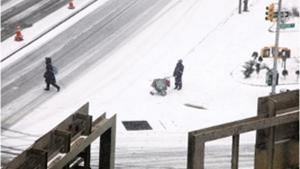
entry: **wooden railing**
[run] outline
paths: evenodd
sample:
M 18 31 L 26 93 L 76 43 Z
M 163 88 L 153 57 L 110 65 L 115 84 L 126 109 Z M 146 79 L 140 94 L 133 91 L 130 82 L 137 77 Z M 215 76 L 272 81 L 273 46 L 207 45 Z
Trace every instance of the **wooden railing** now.
M 100 137 L 100 148 L 99 169 L 114 169 L 115 140 L 116 130 L 116 115 L 109 119 L 106 119 L 106 115 L 104 114 L 97 119 L 92 123 L 92 116 L 88 115 L 88 103 L 87 103 L 74 113 L 67 118 L 56 127 L 36 141 L 33 145 L 4 166 L 3 169 L 66 169 L 70 168 L 79 169 L 79 168 L 86 169 L 90 169 L 90 148 L 93 141 Z
M 239 142 L 240 134 L 252 131 L 257 131 L 255 155 L 255 169 L 276 169 L 278 168 L 298 166 L 298 160 L 291 160 L 287 158 L 298 159 L 300 155 L 293 148 L 298 145 L 299 129 L 299 103 L 299 90 L 297 90 L 266 97 L 259 98 L 258 103 L 258 116 L 237 121 L 203 129 L 189 132 L 188 141 L 188 158 L 187 169 L 204 169 L 205 159 L 205 143 L 210 141 L 227 137 L 232 137 L 232 152 L 231 169 L 238 169 L 239 155 Z M 286 160 L 283 162 L 274 161 L 275 149 L 280 149 L 280 146 L 275 146 L 279 140 L 289 140 L 292 146 L 287 147 L 292 153 L 295 156 L 291 157 L 287 154 L 282 155 L 281 161 Z

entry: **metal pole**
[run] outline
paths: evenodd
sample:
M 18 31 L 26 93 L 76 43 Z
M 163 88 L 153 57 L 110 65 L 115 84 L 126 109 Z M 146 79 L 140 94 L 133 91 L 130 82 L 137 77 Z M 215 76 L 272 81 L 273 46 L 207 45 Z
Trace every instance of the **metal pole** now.
M 273 54 L 273 62 L 272 79 L 272 88 L 271 95 L 276 94 L 276 87 L 277 71 L 277 64 L 278 52 L 279 36 L 280 30 L 281 14 L 281 8 L 282 0 L 279 0 L 278 5 L 278 17 L 276 23 L 276 30 L 275 41 L 275 45 L 274 50 L 275 50 Z
M 243 3 L 244 3 L 244 7 L 243 11 L 246 12 L 248 11 L 248 0 L 244 0 Z
M 238 13 L 241 14 L 242 2 L 242 0 L 239 0 L 239 6 Z

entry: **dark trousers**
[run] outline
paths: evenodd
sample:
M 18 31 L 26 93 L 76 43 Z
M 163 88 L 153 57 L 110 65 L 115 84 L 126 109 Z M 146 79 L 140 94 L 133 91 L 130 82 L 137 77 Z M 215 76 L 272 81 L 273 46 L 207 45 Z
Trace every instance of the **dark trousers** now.
M 58 91 L 60 88 L 57 84 L 52 82 L 51 83 L 47 83 L 46 81 L 46 89 L 44 90 L 49 90 L 50 88 L 50 84 L 56 88 Z
M 177 76 L 176 78 L 175 76 L 175 89 L 176 89 L 180 90 L 182 87 L 182 80 L 181 76 Z

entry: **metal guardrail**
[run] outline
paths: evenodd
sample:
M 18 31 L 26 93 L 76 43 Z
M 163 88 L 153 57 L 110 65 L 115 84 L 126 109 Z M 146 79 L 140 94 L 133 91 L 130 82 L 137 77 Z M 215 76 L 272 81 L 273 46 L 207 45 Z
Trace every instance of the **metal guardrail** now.
M 29 148 L 3 167 L 3 169 L 66 169 L 70 168 L 79 169 L 79 168 L 90 169 L 90 146 L 93 141 L 100 137 L 100 148 L 99 169 L 114 169 L 115 138 L 116 132 L 116 115 L 109 119 L 106 119 L 106 114 L 104 114 L 93 122 L 92 121 L 92 116 L 88 115 L 88 103 L 87 103 L 49 132 L 40 138 Z M 85 165 L 80 166 L 81 162 Z

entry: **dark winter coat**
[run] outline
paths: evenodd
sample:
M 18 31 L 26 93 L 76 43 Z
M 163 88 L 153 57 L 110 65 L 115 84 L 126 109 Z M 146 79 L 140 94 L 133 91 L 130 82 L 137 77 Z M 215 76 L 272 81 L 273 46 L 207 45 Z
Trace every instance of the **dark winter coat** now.
M 182 63 L 178 62 L 175 68 L 173 75 L 175 77 L 175 81 L 176 79 L 181 80 L 184 69 L 184 67 Z
M 48 68 L 44 74 L 45 81 L 46 83 L 55 84 L 56 82 L 55 76 L 53 72 L 54 71 L 52 71 L 49 69 Z
M 52 64 L 46 64 L 46 71 L 53 71 L 53 67 Z

